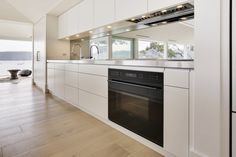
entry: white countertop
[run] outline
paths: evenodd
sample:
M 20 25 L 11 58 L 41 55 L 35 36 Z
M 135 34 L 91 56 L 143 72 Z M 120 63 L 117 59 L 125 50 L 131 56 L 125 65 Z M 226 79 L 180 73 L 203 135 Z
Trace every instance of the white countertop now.
M 47 60 L 48 63 L 62 63 L 81 64 L 94 64 L 116 66 L 134 66 L 149 67 L 168 68 L 187 69 L 194 69 L 194 61 L 188 61 L 190 60 L 185 61 L 181 60 L 143 60 L 96 60 L 86 59 L 84 60 Z

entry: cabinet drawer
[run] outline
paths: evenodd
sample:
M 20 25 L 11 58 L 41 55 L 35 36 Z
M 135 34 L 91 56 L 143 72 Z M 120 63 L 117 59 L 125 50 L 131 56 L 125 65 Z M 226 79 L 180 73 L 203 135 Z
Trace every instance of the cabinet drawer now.
M 54 69 L 54 63 L 47 63 L 47 68 L 50 69 Z
M 79 66 L 78 64 L 65 64 L 65 70 L 67 71 L 78 72 Z
M 92 74 L 106 76 L 108 76 L 108 66 L 100 65 L 80 65 L 79 68 L 79 72 L 83 73 Z
M 78 98 L 79 94 L 78 93 L 78 89 L 73 87 L 67 86 L 65 86 L 65 100 L 70 103 L 74 105 L 78 105 Z
M 103 118 L 108 119 L 108 99 L 106 98 L 95 95 L 81 90 L 79 90 L 79 106 L 80 106 L 89 112 L 91 112 L 91 113 L 99 116 Z
M 189 88 L 189 70 L 181 70 L 177 69 L 179 70 L 173 69 L 166 69 L 164 72 L 164 85 L 169 86 L 179 87 L 184 88 Z
M 60 70 L 64 70 L 65 68 L 64 64 L 62 63 L 55 63 L 54 66 L 54 68 Z
M 54 91 L 54 69 L 48 69 L 47 74 L 47 86 L 49 90 L 53 93 Z
M 78 86 L 78 73 L 74 72 L 65 71 L 65 85 L 69 85 L 69 86 L 77 88 Z
M 64 71 L 60 70 L 55 70 L 54 73 L 54 94 L 58 97 L 64 100 L 64 75 L 65 75 Z
M 108 96 L 108 88 L 107 77 L 94 75 L 85 74 L 79 73 L 79 89 L 81 89 L 97 95 L 99 95 L 107 98 Z
M 188 115 L 189 107 L 189 103 L 188 105 L 189 100 L 188 89 L 179 88 L 171 87 L 166 86 L 164 90 L 164 149 L 172 153 L 178 157 L 188 157 L 189 143 L 189 113 Z

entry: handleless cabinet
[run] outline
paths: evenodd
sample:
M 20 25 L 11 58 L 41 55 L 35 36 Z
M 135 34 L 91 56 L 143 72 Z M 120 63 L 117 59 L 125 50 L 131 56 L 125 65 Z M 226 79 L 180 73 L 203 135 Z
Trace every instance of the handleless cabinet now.
M 148 10 L 149 12 L 156 11 L 160 9 L 164 9 L 164 8 L 177 5 L 182 3 L 189 2 L 186 0 L 148 0 Z
M 147 0 L 115 0 L 115 5 L 116 11 L 115 16 L 116 14 L 116 21 L 125 20 L 129 18 L 131 18 L 135 16 L 146 14 L 148 10 L 147 9 Z
M 235 157 L 236 155 L 236 133 L 235 135 L 236 131 L 236 113 L 232 113 L 232 134 L 233 132 L 232 137 L 232 157 Z
M 58 22 L 58 38 L 60 39 L 65 37 L 69 35 L 69 13 L 67 12 L 65 13 L 60 16 L 59 15 Z
M 54 79 L 55 77 L 54 84 L 54 88 L 55 92 L 54 92 L 56 96 L 62 99 L 64 99 L 64 89 L 65 91 L 64 87 L 64 83 L 65 71 L 60 69 L 55 69 L 54 74 Z
M 115 0 L 94 0 L 94 26 L 97 27 L 98 27 L 113 23 L 115 18 Z
M 47 72 L 47 87 L 49 91 L 53 93 L 54 91 L 54 69 L 49 69 L 48 67 Z

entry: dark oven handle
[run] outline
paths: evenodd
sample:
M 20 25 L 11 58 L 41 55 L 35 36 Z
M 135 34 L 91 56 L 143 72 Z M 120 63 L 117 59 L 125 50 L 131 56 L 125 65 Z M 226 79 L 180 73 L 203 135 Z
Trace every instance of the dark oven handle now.
M 152 87 L 140 85 L 129 83 L 119 81 L 109 80 L 108 81 L 112 83 L 117 83 L 125 85 L 136 86 L 137 87 L 144 88 L 152 90 L 158 89 L 158 87 Z

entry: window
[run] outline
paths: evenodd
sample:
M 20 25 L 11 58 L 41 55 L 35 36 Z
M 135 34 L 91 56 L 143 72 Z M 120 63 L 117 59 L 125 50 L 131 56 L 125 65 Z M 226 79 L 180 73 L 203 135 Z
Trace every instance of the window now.
M 91 55 L 92 55 L 94 59 L 108 59 L 109 53 L 109 38 L 107 37 L 101 37 L 103 38 L 99 38 L 90 40 Z
M 161 59 L 165 58 L 164 53 L 165 44 L 164 42 L 154 41 L 142 40 L 138 40 L 138 59 L 154 59 L 156 58 Z
M 117 37 L 112 37 L 112 59 L 131 59 L 133 55 L 133 39 Z
M 167 49 L 168 53 L 167 52 L 168 56 L 168 59 L 193 59 L 194 55 L 193 57 L 193 46 L 191 45 L 178 44 L 178 43 L 169 42 L 168 45 L 168 51 Z

